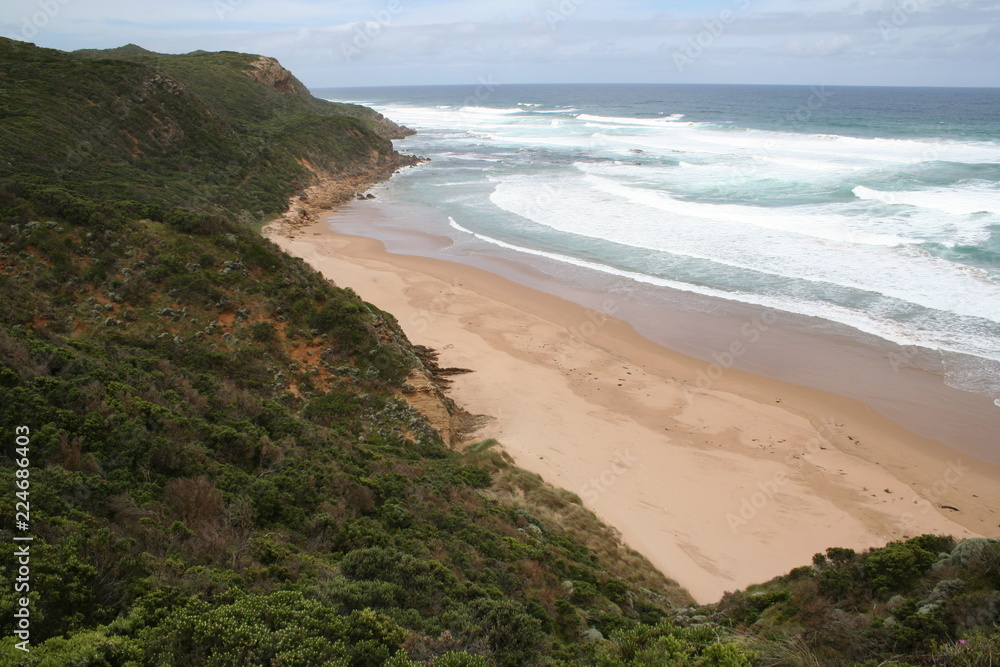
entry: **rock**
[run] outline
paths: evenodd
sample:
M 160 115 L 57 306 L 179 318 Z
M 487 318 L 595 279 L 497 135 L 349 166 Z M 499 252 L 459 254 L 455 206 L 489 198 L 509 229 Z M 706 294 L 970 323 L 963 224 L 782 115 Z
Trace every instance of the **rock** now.
M 283 94 L 301 92 L 291 72 L 281 66 L 277 60 L 270 57 L 260 56 L 252 65 L 254 69 L 245 72 L 250 78 L 260 83 L 271 87 Z
M 589 628 L 581 634 L 583 640 L 588 642 L 604 640 L 604 636 L 598 629 L 594 628 Z
M 375 195 L 371 194 L 367 194 L 366 197 L 366 199 L 375 199 Z

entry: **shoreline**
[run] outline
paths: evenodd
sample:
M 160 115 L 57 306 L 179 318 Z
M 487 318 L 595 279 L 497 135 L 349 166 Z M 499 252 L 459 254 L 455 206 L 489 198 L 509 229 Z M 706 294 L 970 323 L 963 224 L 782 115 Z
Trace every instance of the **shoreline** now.
M 382 241 L 390 253 L 438 258 L 487 270 L 515 282 L 601 312 L 609 294 L 615 299 L 615 316 L 630 323 L 640 334 L 667 348 L 703 361 L 706 369 L 716 372 L 731 367 L 859 400 L 913 432 L 984 461 L 1000 465 L 996 436 L 1000 429 L 1000 411 L 991 395 L 957 389 L 948 376 L 965 361 L 923 348 L 901 345 L 834 322 L 732 300 L 709 297 L 665 287 L 653 289 L 635 281 L 481 243 L 469 234 L 455 234 L 450 219 L 445 223 L 439 211 L 408 200 L 399 181 L 391 180 L 375 189 L 380 198 L 364 205 L 343 207 L 338 215 L 337 230 Z M 767 312 L 774 312 L 780 320 L 757 337 L 746 338 L 742 329 Z M 736 343 L 737 355 L 729 352 Z
M 450 261 L 387 253 L 381 241 L 339 234 L 322 222 L 298 229 L 294 239 L 270 236 L 285 250 L 308 261 L 323 274 L 396 316 L 412 342 L 437 349 L 443 364 L 477 371 L 454 379 L 448 395 L 467 410 L 494 418 L 474 438 L 497 437 L 519 465 L 581 496 L 585 504 L 622 533 L 623 540 L 688 589 L 699 602 L 715 601 L 725 592 L 764 581 L 810 562 L 811 555 L 833 545 L 863 549 L 923 532 L 999 536 L 998 517 L 991 508 L 1000 506 L 1000 469 L 908 432 L 855 400 L 729 368 L 707 383 L 698 379 L 709 366 L 650 341 L 611 313 L 587 309 L 483 270 Z M 762 320 L 748 325 L 748 339 L 769 325 Z

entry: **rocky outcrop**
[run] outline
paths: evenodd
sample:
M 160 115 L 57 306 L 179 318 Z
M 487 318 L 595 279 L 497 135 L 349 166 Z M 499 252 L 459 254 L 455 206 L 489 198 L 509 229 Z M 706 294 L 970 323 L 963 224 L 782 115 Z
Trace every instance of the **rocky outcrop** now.
M 300 94 L 305 91 L 289 70 L 285 69 L 278 60 L 272 57 L 261 56 L 251 63 L 252 69 L 244 71 L 248 76 L 259 83 L 266 85 L 283 94 Z
M 350 174 L 333 174 L 324 172 L 307 160 L 298 160 L 301 164 L 311 171 L 317 178 L 317 182 L 304 190 L 298 195 L 290 199 L 286 212 L 275 224 L 280 233 L 291 238 L 296 236 L 299 228 L 312 224 L 318 220 L 323 212 L 333 207 L 357 198 L 367 198 L 361 193 L 373 185 L 387 179 L 402 167 L 415 165 L 427 159 L 394 152 L 388 156 L 381 156 L 370 163 L 367 168 Z
M 478 418 L 468 413 L 455 404 L 447 395 L 447 387 L 450 383 L 449 376 L 473 372 L 467 369 L 455 368 L 441 368 L 438 364 L 438 353 L 432 349 L 421 345 L 412 345 L 412 349 L 421 364 L 411 372 L 404 385 L 403 397 L 410 406 L 425 416 L 429 422 L 441 435 L 445 443 L 451 447 L 456 446 L 463 436 L 474 428 Z

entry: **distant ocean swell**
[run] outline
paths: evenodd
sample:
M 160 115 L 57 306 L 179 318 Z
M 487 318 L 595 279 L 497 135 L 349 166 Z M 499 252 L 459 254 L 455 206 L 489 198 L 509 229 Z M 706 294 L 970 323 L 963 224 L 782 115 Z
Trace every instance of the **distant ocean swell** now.
M 365 100 L 390 117 L 420 131 L 402 147 L 432 157 L 432 162 L 408 174 L 399 187 L 444 213 L 449 233 L 510 251 L 619 276 L 641 283 L 757 305 L 836 322 L 900 344 L 940 351 L 950 384 L 1000 398 L 1000 139 L 1000 121 L 990 104 L 923 95 L 906 101 L 894 90 L 836 91 L 829 106 L 788 123 L 787 116 L 809 99 L 807 91 L 778 91 L 789 97 L 783 116 L 772 96 L 744 88 L 727 98 L 728 118 L 709 102 L 718 90 L 649 90 L 617 90 L 615 97 L 539 90 L 504 91 L 503 86 L 489 102 L 465 107 L 441 91 L 435 104 L 402 95 Z M 864 114 L 842 97 L 862 96 Z M 918 109 L 915 100 L 928 107 L 928 98 L 940 100 L 936 108 Z

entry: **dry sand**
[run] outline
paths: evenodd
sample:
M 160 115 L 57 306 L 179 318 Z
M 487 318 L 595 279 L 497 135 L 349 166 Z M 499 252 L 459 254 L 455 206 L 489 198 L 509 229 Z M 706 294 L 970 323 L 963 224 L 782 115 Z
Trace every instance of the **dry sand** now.
M 496 437 L 522 467 L 540 474 L 551 483 L 579 494 L 587 506 L 620 531 L 624 540 L 703 603 L 716 601 L 724 592 L 759 583 L 810 562 L 813 554 L 834 545 L 861 549 L 925 532 L 1000 537 L 1000 466 L 986 464 L 907 431 L 857 401 L 692 359 L 651 342 L 620 321 L 475 268 L 442 260 L 390 254 L 379 241 L 337 234 L 324 222 L 296 230 L 291 239 L 269 229 L 270 237 L 289 253 L 301 257 L 339 285 L 351 287 L 366 300 L 395 315 L 412 341 L 439 350 L 441 365 L 475 370 L 455 378 L 449 395 L 470 412 L 494 418 L 474 438 Z M 772 323 L 756 320 L 743 327 L 747 343 Z

